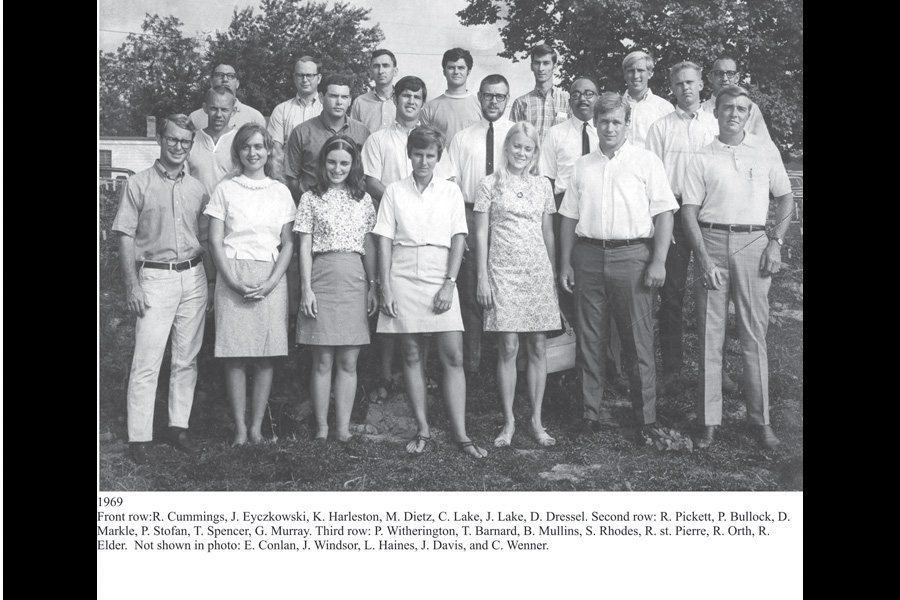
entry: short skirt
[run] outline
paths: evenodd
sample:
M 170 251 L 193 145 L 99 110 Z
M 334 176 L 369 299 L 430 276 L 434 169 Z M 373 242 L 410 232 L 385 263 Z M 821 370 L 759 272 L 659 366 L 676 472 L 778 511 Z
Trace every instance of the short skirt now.
M 288 299 L 286 279 L 283 275 L 275 288 L 263 300 L 247 300 L 227 286 L 222 277 L 217 278 L 215 293 L 215 317 L 216 335 L 214 352 L 216 357 L 261 357 L 284 356 L 288 354 Z M 274 261 L 262 261 L 238 259 L 227 259 L 234 278 L 240 282 L 254 285 L 262 283 L 270 276 L 275 265 Z
M 361 255 L 354 252 L 327 252 L 314 256 L 311 274 L 311 287 L 317 301 L 317 318 L 310 318 L 298 311 L 296 340 L 298 344 L 333 346 L 349 346 L 368 345 L 370 341 L 366 306 L 367 284 Z
M 394 299 L 398 307 L 398 317 L 392 317 L 380 313 L 377 328 L 377 333 L 417 333 L 459 331 L 464 331 L 458 292 L 454 285 L 452 305 L 448 311 L 441 313 L 434 313 L 434 297 L 444 283 L 447 272 L 449 256 L 449 248 L 429 245 L 423 246 L 413 246 L 394 245 L 392 251 L 392 260 L 390 278 Z

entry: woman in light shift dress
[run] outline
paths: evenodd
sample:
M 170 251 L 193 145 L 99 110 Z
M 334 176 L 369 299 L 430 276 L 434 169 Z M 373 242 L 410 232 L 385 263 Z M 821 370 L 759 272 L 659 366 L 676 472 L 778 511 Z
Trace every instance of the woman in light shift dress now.
M 232 408 L 235 425 L 234 445 L 262 441 L 261 427 L 273 380 L 273 356 L 287 356 L 288 307 L 287 286 L 284 276 L 293 250 L 292 226 L 295 209 L 289 189 L 276 178 L 279 161 L 272 159 L 274 146 L 271 136 L 261 125 L 251 123 L 243 125 L 234 137 L 231 151 L 235 164 L 240 164 L 240 173 L 226 178 L 216 186 L 205 211 L 209 218 L 209 247 L 218 272 L 215 294 L 216 337 L 215 356 L 225 358 L 226 391 Z M 254 367 L 248 426 L 245 417 L 247 406 L 247 363 L 252 363 Z
M 351 439 L 349 424 L 357 386 L 357 360 L 361 347 L 370 343 L 367 316 L 377 312 L 377 299 L 375 283 L 376 245 L 372 232 L 376 217 L 372 199 L 365 190 L 365 180 L 358 149 L 352 139 L 343 135 L 336 135 L 326 140 L 319 155 L 316 187 L 301 196 L 293 229 L 298 235 L 301 288 L 301 301 L 297 321 L 297 343 L 310 345 L 313 356 L 310 389 L 317 426 L 315 439 L 326 440 L 330 431 L 327 421 L 333 366 L 337 367 L 334 384 L 336 440 L 344 443 Z
M 407 453 L 419 455 L 426 451 L 431 441 L 426 408 L 426 387 L 423 360 L 424 333 L 432 333 L 443 368 L 443 395 L 453 440 L 460 450 L 474 458 L 484 458 L 488 453 L 470 440 L 465 429 L 466 382 L 462 364 L 462 323 L 456 281 L 462 258 L 467 230 L 462 192 L 455 183 L 434 177 L 433 171 L 444 150 L 444 135 L 433 126 L 421 126 L 409 133 L 406 151 L 412 163 L 413 175 L 388 185 L 381 200 L 375 232 L 378 236 L 378 262 L 381 285 L 381 311 L 376 332 L 396 333 L 400 335 L 406 391 L 417 423 L 417 435 L 405 445 Z
M 497 447 L 510 446 L 515 429 L 513 406 L 517 375 L 516 366 L 520 333 L 524 333 L 527 345 L 527 393 L 532 410 L 531 435 L 540 446 L 552 446 L 557 442 L 542 428 L 541 409 L 547 376 L 546 355 L 546 332 L 561 328 L 560 314 L 553 270 L 555 249 L 552 216 L 556 211 L 550 181 L 536 173 L 540 150 L 537 130 L 530 122 L 521 121 L 508 131 L 504 144 L 504 160 L 499 169 L 481 182 L 474 206 L 477 241 L 478 301 L 484 308 L 484 330 L 498 332 L 497 379 L 505 423 L 494 443 Z

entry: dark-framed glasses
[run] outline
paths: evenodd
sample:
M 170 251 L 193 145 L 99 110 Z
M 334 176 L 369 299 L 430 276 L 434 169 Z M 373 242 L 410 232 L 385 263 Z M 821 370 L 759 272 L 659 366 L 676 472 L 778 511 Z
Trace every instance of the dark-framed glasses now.
M 497 94 L 485 93 L 481 95 L 483 99 L 489 102 L 495 101 L 499 103 L 505 102 L 509 96 L 508 94 Z
M 180 144 L 181 148 L 185 150 L 189 150 L 193 144 L 193 139 L 183 139 L 166 136 L 163 137 L 168 147 L 173 148 Z
M 719 78 L 723 78 L 732 79 L 738 75 L 738 71 L 728 70 L 730 71 L 714 70 L 710 72 L 714 77 Z
M 586 100 L 590 100 L 599 94 L 591 90 L 587 90 L 583 92 L 570 92 L 570 98 L 577 101 L 583 98 Z
M 310 74 L 306 74 L 294 73 L 293 75 L 295 79 L 305 80 L 309 79 L 310 80 L 318 76 L 320 74 L 316 73 Z
M 214 72 L 214 77 L 216 77 L 230 80 L 234 80 L 237 78 L 237 74 L 233 72 L 228 73 L 220 72 Z

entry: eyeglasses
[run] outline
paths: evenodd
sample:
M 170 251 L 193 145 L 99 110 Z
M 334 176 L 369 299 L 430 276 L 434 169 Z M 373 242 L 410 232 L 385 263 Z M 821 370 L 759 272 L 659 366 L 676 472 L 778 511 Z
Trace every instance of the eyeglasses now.
M 589 90 L 582 92 L 570 92 L 570 98 L 577 101 L 583 98 L 588 101 L 598 95 L 597 93 Z
M 191 148 L 194 143 L 192 139 L 182 139 L 166 136 L 162 139 L 164 139 L 168 147 L 173 148 L 180 144 L 182 149 L 187 150 Z
M 711 76 L 718 78 L 723 78 L 732 79 L 738 75 L 738 71 L 730 71 L 715 70 L 711 71 Z
M 508 98 L 508 94 L 491 94 L 487 93 L 481 95 L 482 99 L 483 99 L 489 102 L 495 101 L 499 103 L 505 102 Z
M 218 72 L 214 72 L 213 75 L 215 77 L 222 78 L 230 80 L 233 80 L 237 78 L 237 74 L 233 72 L 228 73 Z
M 298 79 L 304 80 L 306 79 L 310 79 L 310 80 L 320 75 L 318 73 L 310 74 L 304 74 L 294 73 L 293 76 Z

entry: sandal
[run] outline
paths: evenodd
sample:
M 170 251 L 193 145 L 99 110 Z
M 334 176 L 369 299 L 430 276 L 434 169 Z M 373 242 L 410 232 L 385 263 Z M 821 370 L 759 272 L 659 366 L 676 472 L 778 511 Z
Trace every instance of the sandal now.
M 507 435 L 504 435 L 502 428 L 501 431 L 495 439 L 494 444 L 495 447 L 506 447 L 511 446 L 512 436 L 513 438 L 514 431 L 509 432 Z
M 465 441 L 453 441 L 460 451 L 472 457 L 472 458 L 481 459 L 485 458 L 488 454 L 486 450 L 475 445 L 471 440 Z M 470 447 L 474 449 L 474 453 L 467 451 Z
M 406 453 L 414 455 L 420 455 L 425 453 L 428 449 L 430 444 L 434 443 L 431 437 L 418 434 L 416 434 L 413 439 L 408 442 L 406 446 Z M 420 450 L 418 449 L 420 442 L 424 444 Z
M 373 404 L 382 404 L 390 397 L 394 390 L 394 384 L 393 379 L 383 378 L 370 393 L 368 397 L 369 402 Z
M 535 440 L 540 446 L 545 447 L 554 446 L 556 443 L 556 439 L 552 437 L 543 429 L 541 429 L 540 432 L 532 432 Z

